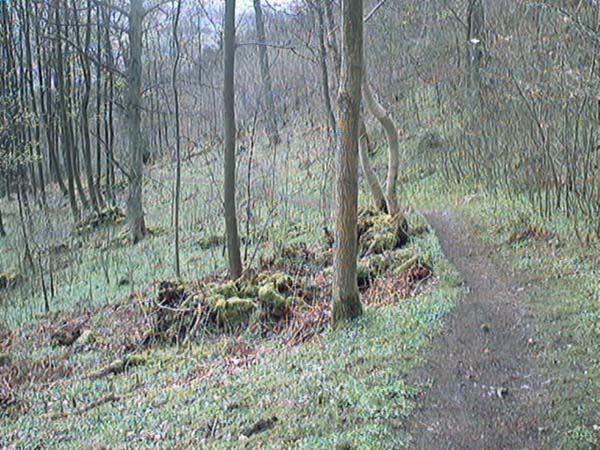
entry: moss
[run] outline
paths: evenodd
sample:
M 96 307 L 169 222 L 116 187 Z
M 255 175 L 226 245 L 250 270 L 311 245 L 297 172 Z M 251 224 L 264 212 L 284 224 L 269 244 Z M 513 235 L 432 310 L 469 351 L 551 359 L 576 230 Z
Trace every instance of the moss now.
M 254 284 L 250 282 L 246 282 L 240 287 L 239 292 L 240 296 L 246 298 L 253 298 L 257 297 L 259 292 L 259 288 Z
M 381 214 L 374 216 L 368 216 L 362 219 L 359 225 L 360 246 L 362 254 L 380 254 L 386 251 L 397 249 L 405 245 L 409 239 L 409 228 L 405 217 L 401 214 L 392 215 L 386 214 Z
M 388 271 L 393 262 L 393 255 L 387 255 L 379 254 L 375 255 L 368 259 L 367 263 L 369 272 L 374 275 L 381 275 Z
M 272 318 L 279 319 L 288 315 L 293 302 L 292 299 L 281 294 L 276 290 L 275 286 L 267 284 L 259 288 L 258 293 L 258 297 L 263 315 L 263 318 Z
M 240 293 L 236 284 L 233 280 L 226 283 L 221 285 L 216 285 L 214 292 L 218 293 L 226 298 L 237 297 Z
M 77 339 L 75 343 L 81 345 L 89 345 L 97 343 L 102 340 L 100 335 L 97 334 L 97 333 L 90 329 L 86 329 L 81 332 L 81 335 Z
M 197 244 L 201 249 L 206 250 L 216 247 L 220 246 L 225 245 L 225 236 L 218 234 L 214 234 L 200 238 L 197 242 Z
M 216 301 L 213 306 L 213 310 L 215 311 L 218 325 L 225 328 L 233 328 L 249 321 L 254 313 L 257 309 L 257 305 L 255 301 L 251 299 L 246 299 L 237 297 L 233 297 L 226 300 L 222 298 Z
M 280 293 L 285 293 L 290 292 L 294 284 L 294 280 L 290 275 L 280 272 L 276 272 L 274 273 L 263 273 L 259 275 L 257 281 L 259 285 L 271 285 Z
M 357 265 L 357 283 L 359 288 L 364 288 L 370 286 L 372 276 L 370 271 L 368 265 L 362 262 Z
M 23 280 L 23 276 L 19 273 L 15 272 L 5 272 L 0 274 L 0 289 L 8 289 L 12 288 L 16 286 Z
M 88 216 L 77 224 L 75 230 L 76 234 L 83 234 L 88 233 L 102 226 L 110 224 L 116 224 L 123 223 L 125 219 L 124 213 L 117 207 L 110 206 L 98 212 L 95 212 Z

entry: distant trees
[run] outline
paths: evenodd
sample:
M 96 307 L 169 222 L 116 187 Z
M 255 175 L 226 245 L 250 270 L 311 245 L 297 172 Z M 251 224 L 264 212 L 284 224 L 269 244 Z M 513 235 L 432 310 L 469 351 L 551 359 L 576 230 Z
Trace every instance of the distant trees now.
M 340 83 L 338 97 L 338 109 L 340 136 L 337 152 L 336 183 L 336 221 L 333 290 L 333 321 L 336 323 L 359 316 L 362 312 L 357 283 L 357 248 L 358 244 L 357 227 L 358 203 L 358 156 L 362 75 L 363 71 L 363 0 L 342 0 L 342 50 Z
M 271 145 L 277 145 L 280 141 L 273 92 L 269 62 L 263 14 L 261 4 L 261 0 L 253 0 L 257 40 L 257 44 L 260 68 L 263 92 L 263 98 L 266 112 L 267 132 Z
M 236 205 L 236 128 L 235 105 L 235 85 L 234 81 L 235 69 L 235 18 L 236 0 L 226 0 L 225 5 L 224 30 L 224 45 L 223 108 L 224 150 L 224 202 L 227 248 L 230 277 L 235 280 L 242 275 L 242 265 L 238 229 Z

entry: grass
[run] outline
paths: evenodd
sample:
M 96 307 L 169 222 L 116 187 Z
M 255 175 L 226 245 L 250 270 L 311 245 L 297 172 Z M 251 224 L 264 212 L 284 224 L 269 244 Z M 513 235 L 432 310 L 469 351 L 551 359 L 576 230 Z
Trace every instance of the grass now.
M 417 387 L 407 384 L 406 376 L 423 362 L 421 355 L 433 335 L 442 329 L 444 317 L 462 295 L 461 279 L 444 258 L 435 236 L 429 232 L 414 238 L 410 245 L 434 268 L 435 279 L 412 297 L 397 303 L 366 307 L 364 317 L 346 327 L 321 333 L 306 343 L 292 346 L 276 336 L 263 336 L 250 329 L 238 334 L 210 335 L 179 346 L 160 345 L 140 350 L 114 374 L 95 376 L 98 371 L 122 359 L 127 350 L 104 344 L 109 321 L 126 320 L 111 313 L 111 308 L 147 294 L 149 286 L 174 275 L 171 166 L 166 164 L 150 167 L 145 187 L 147 223 L 159 232 L 133 247 L 120 241 L 123 225 L 107 226 L 86 235 L 73 234 L 67 206 L 56 192 L 47 210 L 33 214 L 28 240 L 44 271 L 28 270 L 24 260 L 16 203 L 2 203 L 10 237 L 0 241 L 2 271 L 21 272 L 28 280 L 14 289 L 0 292 L 0 329 L 9 328 L 18 344 L 8 349 L 11 367 L 25 367 L 25 381 L 15 394 L 19 404 L 1 411 L 0 447 L 13 448 L 299 448 L 401 448 L 410 445 L 401 427 L 413 407 Z M 328 178 L 330 158 L 308 140 L 282 146 L 276 162 L 266 149 L 257 147 L 249 191 L 247 181 L 248 154 L 240 155 L 239 187 L 240 227 L 250 262 L 296 241 L 313 247 L 323 241 L 323 227 L 330 226 L 331 191 L 320 181 Z M 224 270 L 219 178 L 210 170 L 221 163 L 201 156 L 184 163 L 182 203 L 182 257 L 183 279 L 192 280 Z M 90 313 L 89 325 L 96 331 L 94 345 L 53 346 L 49 334 L 63 319 Z M 44 311 L 42 280 L 49 290 L 51 272 L 54 295 L 49 294 L 50 314 Z M 300 163 L 290 161 L 295 154 L 302 155 Z M 73 250 L 52 251 L 60 246 Z M 415 215 L 411 220 L 424 221 Z
M 500 192 L 492 196 L 466 183 L 461 186 L 447 186 L 437 174 L 418 179 L 418 175 L 407 187 L 409 196 L 417 206 L 428 208 L 456 208 L 468 218 L 479 238 L 492 244 L 498 251 L 499 260 L 511 262 L 513 271 L 530 287 L 529 306 L 534 315 L 538 332 L 537 344 L 541 353 L 544 375 L 548 382 L 551 403 L 547 405 L 547 420 L 551 425 L 549 442 L 558 442 L 563 450 L 586 450 L 600 447 L 600 242 L 581 243 L 574 234 L 572 221 L 560 216 L 549 219 L 532 214 L 524 201 L 520 202 L 518 198 L 509 199 Z
M 460 277 L 444 259 L 435 236 L 429 232 L 412 242 L 435 268 L 436 282 L 414 298 L 388 306 L 367 308 L 364 317 L 344 328 L 327 331 L 306 344 L 289 348 L 277 339 L 261 339 L 249 331 L 240 336 L 227 336 L 217 339 L 207 339 L 181 347 L 153 347 L 142 354 L 144 364 L 118 375 L 94 379 L 86 376 L 91 368 L 104 364 L 111 357 L 99 351 L 76 351 L 72 348 L 41 346 L 28 357 L 65 362 L 73 371 L 71 375 L 23 393 L 22 401 L 29 406 L 26 413 L 4 418 L 0 445 L 15 449 L 49 445 L 53 448 L 166 448 L 292 448 L 303 449 L 358 448 L 371 449 L 407 447 L 409 438 L 402 431 L 403 421 L 414 406 L 415 387 L 407 384 L 404 377 L 423 362 L 420 355 L 432 335 L 441 329 L 444 315 L 451 309 L 462 293 Z M 85 411 L 86 406 L 108 399 L 114 399 Z

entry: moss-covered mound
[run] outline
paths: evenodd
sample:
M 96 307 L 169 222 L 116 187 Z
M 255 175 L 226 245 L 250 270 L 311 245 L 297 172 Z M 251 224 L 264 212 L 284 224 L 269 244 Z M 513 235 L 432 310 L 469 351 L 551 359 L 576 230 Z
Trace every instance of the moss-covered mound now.
M 365 210 L 360 213 L 358 227 L 360 255 L 380 254 L 385 252 L 403 247 L 409 240 L 409 228 L 408 223 L 404 215 L 400 214 L 391 215 L 387 214 L 377 213 L 370 210 Z

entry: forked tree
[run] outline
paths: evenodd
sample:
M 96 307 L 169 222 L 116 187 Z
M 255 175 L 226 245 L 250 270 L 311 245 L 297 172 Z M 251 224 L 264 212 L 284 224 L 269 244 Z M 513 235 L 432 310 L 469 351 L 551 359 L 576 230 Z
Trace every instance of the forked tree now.
M 357 282 L 357 239 L 359 140 L 359 136 L 363 50 L 363 0 L 342 0 L 342 53 L 340 83 L 338 96 L 339 140 L 337 152 L 336 191 L 336 224 L 333 287 L 333 310 L 332 315 L 334 324 L 360 316 L 362 311 Z

